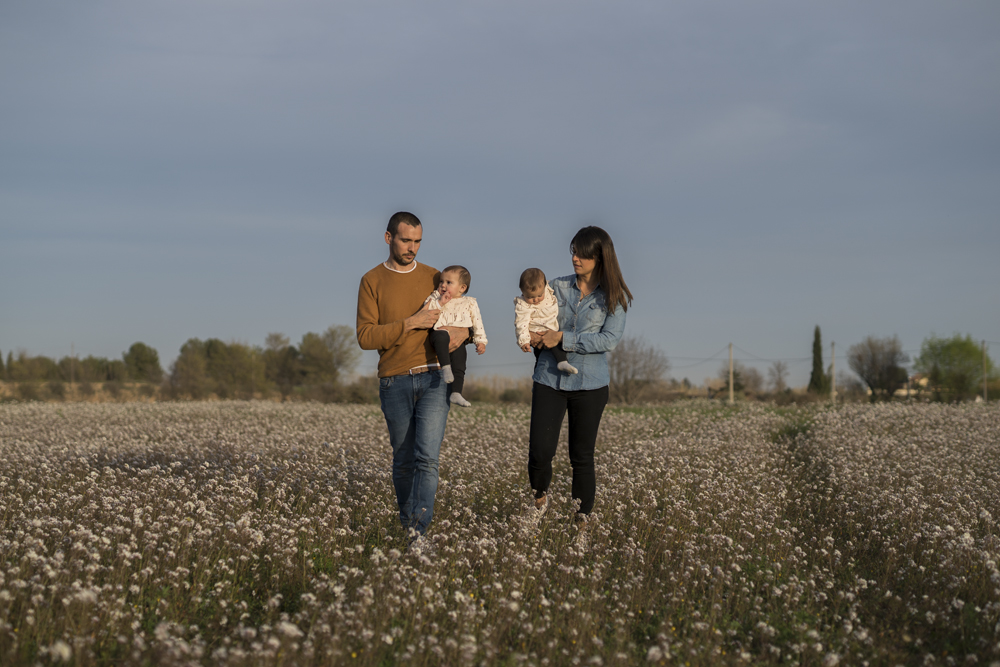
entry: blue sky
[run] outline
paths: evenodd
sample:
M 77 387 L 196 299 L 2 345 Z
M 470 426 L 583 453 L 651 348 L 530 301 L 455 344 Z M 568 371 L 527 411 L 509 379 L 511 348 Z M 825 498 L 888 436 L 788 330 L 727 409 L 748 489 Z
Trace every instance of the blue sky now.
M 551 277 L 570 273 L 568 241 L 583 224 L 600 224 L 613 236 L 635 299 L 625 333 L 642 336 L 672 358 L 674 376 L 699 382 L 717 373 L 720 360 L 698 363 L 733 342 L 744 360 L 809 358 L 815 324 L 841 354 L 868 335 L 899 335 L 908 351 L 932 333 L 1000 341 L 1000 36 L 1000 5 L 994 2 L 800 2 L 255 2 L 173 0 L 169 2 L 34 2 L 0 4 L 0 348 L 59 357 L 70 352 L 118 357 L 136 340 L 154 346 L 167 367 L 189 336 L 262 344 L 268 332 L 283 332 L 294 340 L 335 323 L 353 326 L 359 276 L 385 258 L 384 224 L 395 210 L 411 210 L 425 222 L 421 261 L 438 267 L 457 262 L 470 268 L 490 340 L 487 355 L 470 360 L 471 374 L 528 375 L 532 362 L 514 343 L 512 303 L 521 269 L 537 265 Z M 793 384 L 807 382 L 809 361 L 790 361 Z M 367 352 L 358 371 L 374 372 L 376 357 Z

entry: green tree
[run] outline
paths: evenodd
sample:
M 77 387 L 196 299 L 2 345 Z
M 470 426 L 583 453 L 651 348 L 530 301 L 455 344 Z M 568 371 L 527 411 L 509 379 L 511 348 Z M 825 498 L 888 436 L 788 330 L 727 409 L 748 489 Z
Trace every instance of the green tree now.
M 969 399 L 977 393 L 982 386 L 984 365 L 982 348 L 968 334 L 964 337 L 957 333 L 949 338 L 940 338 L 933 335 L 923 341 L 920 354 L 913 365 L 917 371 L 927 375 L 929 387 L 936 401 L 960 401 Z M 995 371 L 992 360 L 986 355 L 986 371 L 988 379 L 993 377 Z
M 910 358 L 903 352 L 900 339 L 896 335 L 882 339 L 869 336 L 863 341 L 850 347 L 847 356 L 849 366 L 868 386 L 871 391 L 871 401 L 875 402 L 879 396 L 886 400 L 891 399 L 896 390 L 905 385 L 908 374 L 903 366 Z
M 124 361 L 115 359 L 110 360 L 106 360 L 107 377 L 107 381 L 120 383 L 128 380 L 128 371 Z
M 211 381 L 212 388 L 219 397 L 224 399 L 233 397 L 239 393 L 246 377 L 245 369 L 241 368 L 241 351 L 219 339 L 211 338 L 204 341 L 204 346 L 207 368 L 207 374 Z
M 78 382 L 125 382 L 128 378 L 128 369 L 124 361 L 118 360 L 110 360 L 106 358 L 89 355 L 85 359 L 75 360 L 68 356 L 61 358 L 58 364 L 60 379 L 68 382 L 71 378 Z
M 0 379 L 6 380 L 6 368 L 3 362 L 2 350 L 0 352 Z
M 354 328 L 344 325 L 331 325 L 322 335 L 323 341 L 331 353 L 338 380 L 341 381 L 354 370 L 361 357 L 361 350 L 357 342 L 356 332 Z
M 357 343 L 354 330 L 344 325 L 332 325 L 321 335 L 310 332 L 304 335 L 298 349 L 300 368 L 303 383 L 309 385 L 325 385 L 337 383 L 345 376 L 351 372 L 360 358 L 361 351 Z
M 163 377 L 163 372 L 156 350 L 141 342 L 135 342 L 123 356 L 129 378 L 135 381 L 152 383 L 157 384 L 161 382 Z
M 333 354 L 330 350 L 321 336 L 312 332 L 308 332 L 303 337 L 299 346 L 299 350 L 303 380 L 304 384 L 311 385 L 319 385 L 336 382 L 337 377 L 337 370 Z
M 61 376 L 58 364 L 52 359 L 41 355 L 32 357 L 26 351 L 20 350 L 16 358 L 8 356 L 7 370 L 10 381 L 21 382 L 46 381 L 59 380 Z
M 829 393 L 830 389 L 830 381 L 829 376 L 825 373 L 822 358 L 822 348 L 821 333 L 819 325 L 816 325 L 814 332 L 814 338 L 812 354 L 812 368 L 808 388 L 810 392 L 821 394 Z
M 205 348 L 205 343 L 196 338 L 191 338 L 181 347 L 179 356 L 171 366 L 170 385 L 173 392 L 178 395 L 185 395 L 195 399 L 205 398 L 212 390 L 212 383 L 207 373 L 208 363 Z
M 12 351 L 8 351 L 5 369 L 5 378 L 8 382 L 12 380 L 11 373 L 11 368 L 13 361 Z
M 283 399 L 287 399 L 300 379 L 299 362 L 299 355 L 297 350 L 294 346 L 290 346 L 288 337 L 280 333 L 269 333 L 265 340 L 265 348 L 262 353 L 265 370 L 265 378 L 268 385 L 277 388 Z

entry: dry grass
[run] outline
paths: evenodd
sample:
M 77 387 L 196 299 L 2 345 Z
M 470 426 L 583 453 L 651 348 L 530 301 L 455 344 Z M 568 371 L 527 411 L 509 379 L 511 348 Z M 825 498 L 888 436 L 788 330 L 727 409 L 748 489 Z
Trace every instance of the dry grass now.
M 539 519 L 529 507 L 525 469 L 528 409 L 488 407 L 453 412 L 442 452 L 442 481 L 431 535 L 438 552 L 432 558 L 409 553 L 397 524 L 384 423 L 376 406 L 215 402 L 172 404 L 0 404 L 0 663 L 297 665 L 304 664 L 759 664 L 989 664 L 1000 659 L 1000 549 L 995 514 L 1000 506 L 1000 413 L 992 406 L 891 405 L 779 409 L 749 403 L 730 408 L 699 401 L 659 408 L 608 410 L 599 440 L 597 519 L 585 534 L 573 529 L 565 448 L 560 452 L 549 512 Z

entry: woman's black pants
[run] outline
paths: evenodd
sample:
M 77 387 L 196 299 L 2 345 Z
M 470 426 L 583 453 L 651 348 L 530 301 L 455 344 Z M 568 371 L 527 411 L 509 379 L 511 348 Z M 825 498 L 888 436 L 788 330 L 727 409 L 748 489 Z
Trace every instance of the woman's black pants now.
M 609 392 L 607 386 L 591 390 L 567 391 L 558 390 L 536 382 L 533 386 L 529 442 L 528 472 L 530 484 L 537 496 L 547 492 L 552 478 L 552 460 L 556 452 L 560 430 L 564 417 L 568 412 L 568 442 L 569 456 L 572 468 L 572 498 L 581 500 L 579 512 L 588 515 L 593 508 L 596 489 L 594 457 L 596 440 L 604 408 L 608 402 Z

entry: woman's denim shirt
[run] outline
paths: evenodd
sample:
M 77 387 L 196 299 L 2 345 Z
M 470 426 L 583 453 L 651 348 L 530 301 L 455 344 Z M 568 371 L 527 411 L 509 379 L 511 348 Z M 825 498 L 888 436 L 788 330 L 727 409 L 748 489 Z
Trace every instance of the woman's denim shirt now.
M 558 305 L 558 323 L 563 334 L 562 345 L 567 354 L 569 363 L 578 369 L 579 373 L 575 375 L 564 373 L 556 367 L 557 362 L 551 352 L 543 349 L 536 363 L 532 381 L 557 389 L 567 391 L 596 389 L 609 385 L 608 365 L 605 353 L 614 349 L 623 335 L 627 315 L 620 304 L 612 314 L 608 312 L 605 292 L 600 286 L 582 299 L 575 274 L 551 280 L 549 284 L 553 288 Z

